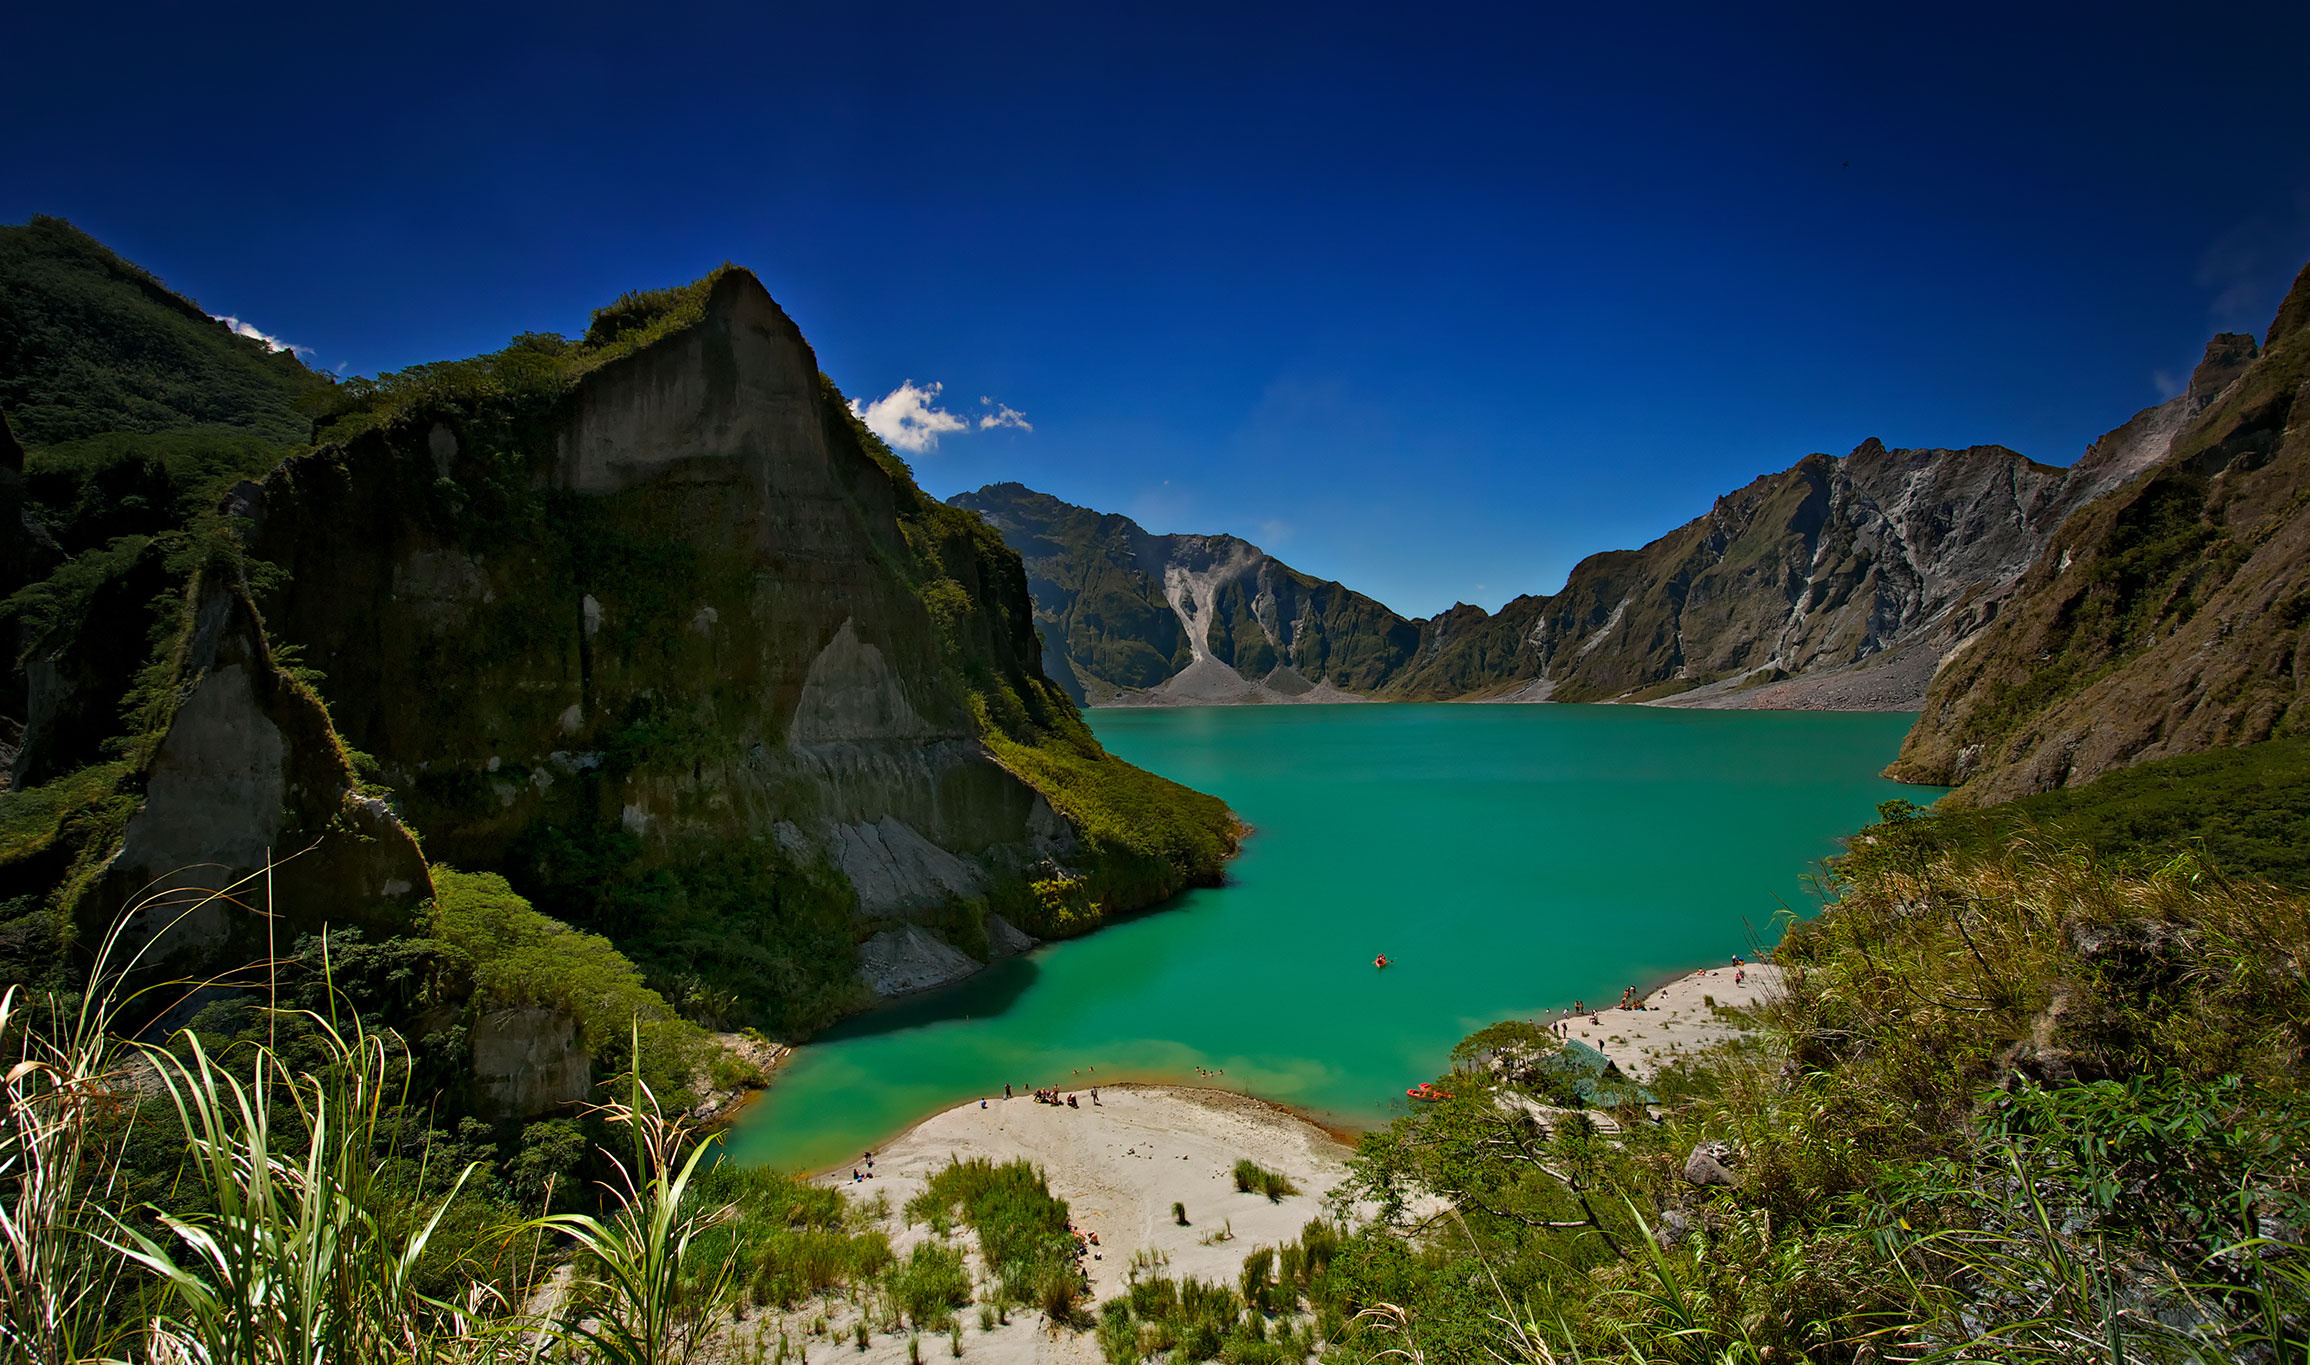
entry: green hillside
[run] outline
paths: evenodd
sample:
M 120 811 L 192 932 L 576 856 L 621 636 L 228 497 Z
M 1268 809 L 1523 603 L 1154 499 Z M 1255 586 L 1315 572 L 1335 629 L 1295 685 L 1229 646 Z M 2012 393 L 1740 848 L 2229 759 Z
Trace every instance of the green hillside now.
M 311 423 L 298 409 L 298 398 L 325 382 L 291 354 L 244 337 L 61 218 L 35 216 L 23 225 L 0 226 L 0 404 L 22 444 L 35 447 L 115 432 L 153 433 L 189 427 L 221 427 L 281 446 L 308 441 Z

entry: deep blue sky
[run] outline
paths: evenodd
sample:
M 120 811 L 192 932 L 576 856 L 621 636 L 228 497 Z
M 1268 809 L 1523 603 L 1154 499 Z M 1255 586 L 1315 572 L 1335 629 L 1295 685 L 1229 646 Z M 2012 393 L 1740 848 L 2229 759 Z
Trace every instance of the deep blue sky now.
M 63 214 L 193 297 L 357 374 L 494 348 L 521 330 L 581 331 L 589 310 L 626 289 L 682 282 L 729 258 L 756 269 L 855 398 L 934 381 L 958 417 L 1008 403 L 1034 427 L 951 434 L 911 461 L 936 494 L 1009 478 L 1167 530 L 1229 530 L 1412 613 L 1554 589 L 1581 555 L 1646 542 L 1756 475 L 1875 436 L 1897 445 L 2007 444 L 2053 464 L 2171 389 L 2215 329 L 2261 330 L 2310 246 L 2310 5 L 1904 7 L 1697 7 L 1147 6 L 1136 19 L 1101 6 L 395 6 L 390 9 L 37 6 L 11 16 L 0 102 L 0 220 Z

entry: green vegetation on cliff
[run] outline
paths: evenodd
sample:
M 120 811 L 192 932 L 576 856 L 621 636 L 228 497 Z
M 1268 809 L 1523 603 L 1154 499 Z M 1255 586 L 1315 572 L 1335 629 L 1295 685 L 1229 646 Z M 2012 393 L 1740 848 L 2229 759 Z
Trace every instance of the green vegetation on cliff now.
M 1854 868 L 1929 851 L 1978 855 L 2040 835 L 2080 849 L 2121 871 L 2149 872 L 2178 858 L 2196 857 L 2222 876 L 2265 880 L 2296 890 L 2310 891 L 2310 739 L 2294 738 L 2157 760 L 2105 774 L 2092 782 L 1981 808 L 1945 802 L 1924 809 L 1896 802 L 1883 809 L 1884 821 L 1856 837 L 1846 863 Z

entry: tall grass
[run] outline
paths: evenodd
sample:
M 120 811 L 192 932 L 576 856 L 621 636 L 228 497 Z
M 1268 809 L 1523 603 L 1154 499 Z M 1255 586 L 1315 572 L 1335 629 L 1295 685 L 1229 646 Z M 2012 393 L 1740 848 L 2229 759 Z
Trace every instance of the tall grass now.
M 569 1236 L 586 1254 L 580 1291 L 569 1301 L 587 1312 L 565 1311 L 560 1330 L 590 1347 L 593 1357 L 610 1365 L 672 1365 L 689 1360 L 718 1315 L 736 1296 L 736 1260 L 728 1251 L 703 1265 L 692 1254 L 701 1234 L 732 1219 L 735 1210 L 727 1204 L 701 1210 L 686 1196 L 713 1142 L 684 1143 L 684 1125 L 665 1116 L 649 1087 L 634 1075 L 625 1101 L 596 1107 L 596 1112 L 629 1132 L 630 1155 L 612 1157 L 613 1175 L 602 1183 L 610 1210 L 606 1217 L 587 1213 L 550 1214 L 529 1225 Z
M 0 1208 L 0 1358 L 42 1365 L 61 1365 L 101 1353 L 113 1338 L 114 1301 L 121 1284 L 108 1255 L 86 1238 L 88 1215 L 111 1196 L 111 1171 L 98 1125 L 119 1103 L 113 1092 L 113 1043 L 103 1026 L 105 1004 L 101 997 L 77 1001 L 37 1000 L 14 986 L 0 994 L 0 1039 L 7 1041 L 0 1081 L 0 1187 L 8 1193 Z
M 1237 1192 L 1263 1194 L 1273 1203 L 1279 1203 L 1283 1197 L 1298 1195 L 1299 1189 L 1285 1174 L 1265 1168 L 1248 1158 L 1241 1158 L 1233 1165 L 1232 1176 Z
M 574 1364 L 671 1365 L 689 1358 L 733 1292 L 736 1248 L 726 1237 L 700 1255 L 699 1236 L 729 1214 L 696 1198 L 692 1187 L 711 1143 L 693 1143 L 639 1078 L 629 1078 L 628 1100 L 596 1111 L 632 1140 L 628 1156 L 602 1155 L 611 1172 L 595 1212 L 508 1221 L 479 1244 L 496 1249 L 489 1264 L 464 1261 L 440 1240 L 445 1218 L 480 1170 L 431 1171 L 435 1143 L 408 1091 L 411 1058 L 398 1035 L 325 1012 L 268 1008 L 262 1038 L 218 1047 L 189 1029 L 158 1045 L 118 1037 L 134 1001 L 119 985 L 140 962 L 109 968 L 117 943 L 105 941 L 88 988 L 76 995 L 0 993 L 0 1362 L 59 1365 L 131 1360 L 166 1365 L 477 1365 L 548 1358 Z M 127 1143 L 138 1127 L 161 1124 L 183 1149 L 163 1206 L 124 1207 Z M 525 1306 L 509 1264 L 558 1253 L 553 1237 L 578 1251 L 573 1289 Z M 424 1290 L 427 1280 L 459 1284 L 448 1298 Z
M 121 1299 L 126 1288 L 117 1253 L 103 1241 L 119 1186 L 121 1149 L 136 1121 L 136 1093 L 127 1080 L 113 1021 L 126 1003 L 120 993 L 142 950 L 116 966 L 126 915 L 99 943 L 86 987 L 77 994 L 34 993 L 12 985 L 0 996 L 0 1204 L 0 1359 L 60 1365 L 106 1354 L 123 1336 Z M 235 896 L 253 877 L 178 908 L 179 918 Z M 170 903 L 167 893 L 140 901 L 138 912 Z
M 246 1077 L 232 1070 L 190 1031 L 180 1035 L 184 1055 L 150 1044 L 137 1049 L 155 1071 L 188 1140 L 188 1176 L 213 1211 L 189 1216 L 159 1212 L 166 1242 L 116 1216 L 105 1244 L 158 1279 L 164 1304 L 149 1324 L 147 1349 L 156 1356 L 251 1365 L 314 1365 L 318 1362 L 443 1358 L 462 1306 L 430 1299 L 415 1288 L 415 1272 L 449 1203 L 472 1172 L 467 1168 L 427 1219 L 411 1228 L 400 1218 L 402 1189 L 382 1181 L 378 1152 L 391 1141 L 405 1095 L 396 1088 L 393 1046 L 356 1022 L 346 1031 L 322 1016 L 306 1013 L 300 1020 L 322 1044 L 323 1062 L 301 1072 L 271 1045 L 253 1045 Z
M 1080 1311 L 1085 1286 L 1069 1224 L 1068 1205 L 1051 1194 L 1042 1171 L 1023 1159 L 999 1165 L 982 1157 L 955 1161 L 935 1173 L 903 1210 L 909 1221 L 922 1221 L 943 1234 L 957 1216 L 978 1235 L 983 1259 L 1009 1300 L 1036 1305 L 1055 1323 L 1072 1323 Z

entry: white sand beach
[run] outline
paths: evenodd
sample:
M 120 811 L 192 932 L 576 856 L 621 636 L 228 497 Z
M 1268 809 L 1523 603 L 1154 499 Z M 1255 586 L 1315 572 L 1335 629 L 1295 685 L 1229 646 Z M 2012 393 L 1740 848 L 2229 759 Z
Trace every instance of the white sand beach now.
M 1700 970 L 1671 982 L 1643 997 L 1644 1010 L 1605 1008 L 1566 1018 L 1561 1012 L 1542 1018 L 1541 1023 L 1563 1023 L 1562 1035 L 1601 1050 L 1634 1080 L 1647 1079 L 1676 1057 L 1698 1051 L 1743 1032 L 1742 1024 L 1719 1013 L 1719 1008 L 1742 1009 L 1753 1007 L 1779 989 L 1782 970 L 1776 965 L 1751 963 L 1739 970 L 1730 966 Z
M 884 1196 L 893 1248 L 904 1256 L 928 1232 L 904 1225 L 902 1210 L 932 1173 L 954 1158 L 1027 1159 L 1041 1167 L 1054 1194 L 1068 1201 L 1076 1228 L 1098 1234 L 1098 1247 L 1085 1263 L 1094 1303 L 1119 1293 L 1135 1254 L 1145 1249 L 1167 1257 L 1166 1274 L 1233 1283 L 1249 1250 L 1294 1240 L 1344 1174 L 1345 1147 L 1334 1135 L 1283 1108 L 1232 1092 L 1157 1085 L 1102 1086 L 1094 1105 L 1088 1087 L 1073 1091 L 1078 1108 L 1039 1103 L 1025 1093 L 1007 1101 L 997 1094 L 937 1114 L 873 1152 L 873 1178 L 853 1183 L 848 1166 L 817 1178 L 863 1199 Z M 974 1313 L 963 1313 L 964 1359 L 1012 1365 L 1097 1362 L 1100 1354 L 1089 1333 L 1049 1333 L 1033 1310 L 1015 1310 L 1009 1324 L 981 1332 Z M 1234 1189 L 1232 1167 L 1242 1157 L 1287 1175 L 1300 1192 L 1276 1202 Z M 809 1353 L 874 1365 L 907 1359 L 904 1336 L 878 1336 L 866 1352 L 820 1339 Z M 947 1358 L 944 1340 L 925 1340 L 924 1357 Z M 1184 1205 L 1189 1223 L 1180 1226 L 1171 1214 L 1174 1202 Z
M 1231 1092 L 1185 1087 L 1133 1085 L 1101 1089 L 1095 1105 L 1087 1088 L 1072 1091 L 1080 1108 L 1039 1103 L 1027 1094 L 1006 1101 L 997 1095 L 937 1114 L 875 1153 L 874 1178 L 854 1185 L 845 1171 L 820 1178 L 863 1197 L 885 1195 L 894 1213 L 952 1158 L 1027 1159 L 1042 1167 L 1053 1193 L 1069 1202 L 1076 1227 L 1099 1236 L 1096 1258 L 1085 1263 L 1096 1299 L 1117 1293 L 1135 1252 L 1148 1248 L 1169 1257 L 1169 1274 L 1232 1281 L 1252 1247 L 1293 1241 L 1344 1172 L 1345 1147 L 1328 1132 L 1280 1107 Z M 1286 1174 L 1301 1192 L 1278 1203 L 1234 1190 L 1232 1168 L 1241 1157 Z M 1184 1204 L 1190 1222 L 1180 1227 L 1171 1215 L 1173 1202 Z M 894 1226 L 894 1245 L 912 1245 Z

